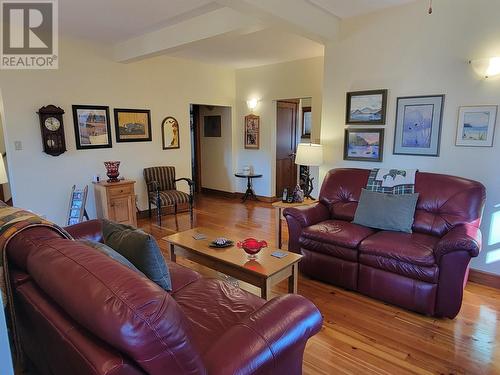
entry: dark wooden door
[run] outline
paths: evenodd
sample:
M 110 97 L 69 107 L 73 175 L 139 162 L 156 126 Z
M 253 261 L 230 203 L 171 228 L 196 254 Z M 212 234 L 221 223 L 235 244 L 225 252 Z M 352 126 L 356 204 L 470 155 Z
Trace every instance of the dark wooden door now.
M 281 198 L 284 188 L 293 188 L 297 183 L 297 167 L 294 163 L 297 141 L 297 123 L 298 101 L 277 101 L 277 124 L 276 147 L 276 196 Z
M 190 114 L 191 118 L 191 132 L 192 150 L 191 154 L 192 162 L 192 176 L 194 184 L 194 190 L 197 194 L 201 192 L 201 169 L 202 165 L 201 160 L 201 150 L 200 135 L 201 131 L 200 110 L 200 105 L 192 105 Z

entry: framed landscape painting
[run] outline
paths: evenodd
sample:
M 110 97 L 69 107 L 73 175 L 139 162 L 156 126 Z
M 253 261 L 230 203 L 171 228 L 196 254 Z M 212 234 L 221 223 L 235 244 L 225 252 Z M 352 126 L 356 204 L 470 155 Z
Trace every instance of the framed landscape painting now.
M 381 162 L 383 159 L 384 129 L 358 129 L 350 128 L 345 130 L 344 151 L 344 160 L 364 161 Z
M 459 146 L 486 147 L 492 147 L 496 122 L 496 119 L 498 106 L 465 106 L 459 108 L 458 124 L 456 140 L 456 145 Z
M 75 134 L 76 148 L 80 150 L 86 149 L 107 148 L 112 148 L 110 123 L 109 120 L 109 107 L 107 106 L 79 105 L 72 105 Z
M 245 130 L 244 149 L 259 149 L 260 137 L 260 117 L 255 115 L 246 115 L 245 118 Z
M 444 99 L 444 95 L 432 95 L 430 96 L 403 97 L 397 98 L 396 125 L 394 143 L 394 154 L 407 155 L 432 156 L 439 156 L 441 128 L 442 122 Z
M 116 141 L 119 142 L 130 142 L 151 141 L 151 129 L 150 110 L 142 109 L 114 109 Z
M 366 91 L 348 92 L 346 98 L 346 124 L 350 125 L 363 124 L 385 125 L 386 121 L 386 116 L 387 96 L 388 90 L 384 89 L 382 90 L 374 90 Z

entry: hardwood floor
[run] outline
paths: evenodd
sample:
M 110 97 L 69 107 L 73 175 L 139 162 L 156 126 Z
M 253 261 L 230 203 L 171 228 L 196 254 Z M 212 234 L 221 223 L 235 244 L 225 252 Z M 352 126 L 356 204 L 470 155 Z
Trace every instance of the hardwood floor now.
M 454 320 L 429 318 L 320 282 L 315 281 L 300 275 L 298 291 L 316 304 L 324 317 L 324 325 L 320 333 L 309 341 L 304 358 L 304 374 L 500 374 L 500 290 L 469 282 L 466 287 L 463 305 L 460 313 Z M 232 228 L 267 241 L 274 247 L 275 215 L 270 203 L 248 202 L 242 205 L 238 200 L 218 197 L 200 196 L 196 202 L 194 224 L 219 229 Z M 164 216 L 162 228 L 147 219 L 139 220 L 139 226 L 151 233 L 158 239 L 173 232 L 187 229 L 191 226 L 187 212 L 175 215 Z M 215 272 L 181 259 L 179 263 L 192 267 L 209 276 L 217 276 Z M 286 281 L 276 286 L 272 291 L 277 294 L 286 292 Z M 241 287 L 258 294 L 254 287 L 240 283 Z M 159 241 L 162 248 L 166 249 L 163 241 Z M 284 224 L 285 244 L 287 234 Z

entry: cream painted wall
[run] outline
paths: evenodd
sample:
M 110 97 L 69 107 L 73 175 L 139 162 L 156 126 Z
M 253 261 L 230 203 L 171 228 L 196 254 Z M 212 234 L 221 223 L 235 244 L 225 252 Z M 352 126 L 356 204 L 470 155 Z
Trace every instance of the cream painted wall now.
M 1 113 L 0 115 L 0 155 L 2 155 L 6 152 L 4 134 Z M 10 187 L 9 183 L 7 183 L 2 185 L 3 189 L 4 199 L 4 201 L 8 201 L 11 197 L 11 194 Z M 7 175 L 9 172 L 8 160 L 4 156 L 3 161 L 5 164 Z M 0 99 L 1 101 L 1 96 Z
M 4 108 L 4 123 L 14 202 L 17 206 L 29 208 L 60 224 L 64 223 L 71 186 L 88 184 L 91 192 L 87 206 L 91 217 L 96 216 L 91 178 L 98 173 L 105 177 L 104 160 L 118 160 L 122 162 L 120 171 L 123 176 L 137 180 L 136 189 L 140 209 L 146 209 L 147 202 L 142 170 L 145 166 L 166 165 L 176 165 L 178 176 L 191 176 L 189 113 L 189 103 L 205 103 L 233 106 L 235 91 L 235 78 L 233 70 L 194 62 L 163 57 L 158 57 L 130 64 L 115 63 L 110 58 L 107 48 L 76 40 L 62 39 L 60 43 L 60 69 L 52 71 L 0 71 L 0 86 Z M 149 108 L 152 115 L 152 142 L 128 143 L 115 143 L 114 120 L 111 119 L 113 147 L 108 149 L 76 150 L 71 104 L 109 105 L 111 118 L 115 108 Z M 54 104 L 65 109 L 64 124 L 68 151 L 57 158 L 43 154 L 37 109 L 48 104 Z M 180 123 L 180 150 L 162 150 L 160 128 L 161 120 L 168 115 L 174 116 Z M 14 151 L 14 141 L 21 141 L 24 147 L 21 151 Z
M 498 118 L 494 148 L 471 148 L 455 146 L 458 106 L 489 104 L 500 105 L 500 79 L 488 81 L 480 80 L 466 63 L 467 59 L 500 55 L 500 2 L 496 0 L 441 0 L 435 4 L 433 15 L 429 16 L 421 1 L 366 16 L 349 19 L 342 22 L 340 40 L 326 47 L 321 140 L 325 147 L 325 164 L 321 169 L 321 177 L 331 168 L 342 166 L 369 168 L 382 166 L 391 167 L 413 167 L 425 171 L 444 173 L 461 176 L 481 181 L 487 187 L 487 200 L 482 228 L 484 244 L 482 253 L 473 262 L 473 267 L 500 275 L 500 175 L 498 171 L 498 163 L 500 159 L 500 127 Z M 345 95 L 347 91 L 380 88 L 389 88 L 387 123 L 385 127 L 384 163 L 347 162 L 342 160 L 345 123 Z M 442 132 L 440 157 L 397 156 L 392 154 L 396 103 L 396 97 L 426 94 L 446 94 Z
M 275 196 L 276 114 L 276 101 L 280 99 L 289 99 L 311 97 L 312 101 L 313 122 L 312 139 L 319 139 L 321 122 L 322 87 L 323 79 L 323 57 L 307 59 L 246 69 L 236 70 L 236 122 L 234 126 L 233 138 L 234 148 L 238 156 L 235 162 L 236 170 L 240 169 L 245 165 L 253 165 L 256 173 L 261 173 L 264 177 L 254 180 L 254 188 L 257 195 L 266 196 Z M 244 149 L 244 117 L 250 113 L 246 103 L 250 98 L 258 98 L 260 101 L 253 113 L 260 116 L 260 150 L 250 150 Z M 240 179 L 236 183 L 236 190 L 243 193 L 246 188 L 246 180 Z
M 201 143 L 201 187 L 223 191 L 233 192 L 233 183 L 232 146 L 232 129 L 231 108 L 227 107 L 211 106 L 200 106 L 201 130 L 200 145 Z M 205 137 L 204 130 L 204 116 L 217 116 L 221 116 L 221 137 Z

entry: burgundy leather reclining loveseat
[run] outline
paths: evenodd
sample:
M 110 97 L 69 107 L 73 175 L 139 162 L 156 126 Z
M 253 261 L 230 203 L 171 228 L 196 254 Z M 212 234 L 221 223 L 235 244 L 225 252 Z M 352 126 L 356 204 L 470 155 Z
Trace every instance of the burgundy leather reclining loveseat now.
M 485 201 L 485 187 L 478 182 L 448 175 L 425 173 L 416 173 L 415 190 L 419 195 L 413 226 L 413 233 L 379 231 L 352 223 L 362 189 L 366 186 L 370 171 L 363 169 L 334 169 L 327 173 L 321 189 L 318 204 L 289 208 L 284 211 L 289 230 L 289 250 L 305 255 L 300 264 L 302 271 L 311 277 L 368 295 L 375 298 L 421 313 L 434 316 L 454 318 L 460 310 L 464 286 L 467 280 L 470 260 L 478 255 L 481 248 L 481 234 L 479 227 Z
M 298 295 L 281 296 L 268 302 L 219 280 L 202 278 L 198 273 L 173 263 L 169 263 L 173 286 L 173 293 L 168 293 L 149 280 L 102 254 L 76 241 L 64 239 L 50 228 L 37 227 L 25 230 L 12 239 L 7 248 L 11 272 L 17 322 L 25 355 L 34 363 L 38 374 L 64 375 L 207 374 L 301 374 L 303 353 L 307 340 L 320 330 L 322 319 L 320 313 L 312 303 Z M 76 238 L 84 238 L 102 241 L 101 222 L 94 220 L 66 228 Z

